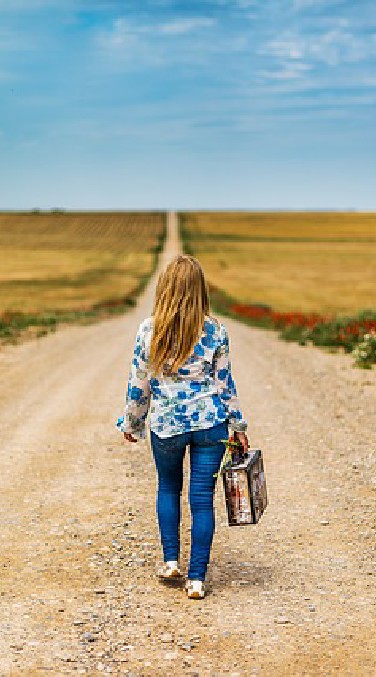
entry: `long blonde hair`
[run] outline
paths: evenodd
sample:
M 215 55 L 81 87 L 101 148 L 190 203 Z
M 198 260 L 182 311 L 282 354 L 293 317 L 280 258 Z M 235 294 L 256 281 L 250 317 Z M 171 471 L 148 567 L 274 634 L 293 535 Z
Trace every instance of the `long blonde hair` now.
M 156 288 L 153 312 L 153 329 L 150 348 L 150 368 L 154 376 L 163 371 L 164 366 L 170 359 L 168 373 L 175 372 L 186 360 L 191 354 L 195 345 L 199 339 L 204 325 L 205 316 L 210 314 L 210 303 L 208 287 L 202 268 L 198 260 L 190 255 L 177 255 L 168 264 L 159 276 Z

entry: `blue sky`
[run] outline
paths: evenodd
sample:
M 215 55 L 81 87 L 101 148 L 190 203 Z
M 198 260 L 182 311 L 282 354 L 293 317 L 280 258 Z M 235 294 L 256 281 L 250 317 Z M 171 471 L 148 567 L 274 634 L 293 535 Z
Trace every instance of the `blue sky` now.
M 62 207 L 81 209 L 215 208 L 266 209 L 345 209 L 374 210 L 376 201 L 376 2 L 369 0 L 135 0 L 0 0 L 0 209 L 17 209 Z

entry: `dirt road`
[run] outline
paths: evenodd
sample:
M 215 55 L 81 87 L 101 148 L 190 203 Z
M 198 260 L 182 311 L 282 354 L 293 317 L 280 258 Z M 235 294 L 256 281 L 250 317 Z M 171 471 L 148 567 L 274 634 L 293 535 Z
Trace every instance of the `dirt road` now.
M 154 576 L 160 550 L 155 511 L 155 475 L 148 442 L 126 446 L 113 424 L 121 409 L 137 324 L 151 312 L 156 275 L 135 308 L 125 316 L 90 326 L 62 328 L 52 336 L 0 350 L 0 474 L 1 542 L 0 675 L 84 674 L 173 675 L 376 675 L 376 573 L 375 562 L 376 444 L 375 435 L 376 371 L 355 370 L 348 355 L 330 355 L 317 348 L 281 342 L 275 334 L 222 318 L 230 332 L 233 371 L 242 405 L 248 417 L 251 446 L 263 448 L 270 504 L 258 525 L 236 529 L 227 527 L 222 487 L 216 493 L 217 527 L 205 600 L 187 600 L 183 589 L 162 586 Z M 171 213 L 167 243 L 160 266 L 179 250 L 175 218 Z M 189 516 L 185 500 L 183 565 L 187 561 Z

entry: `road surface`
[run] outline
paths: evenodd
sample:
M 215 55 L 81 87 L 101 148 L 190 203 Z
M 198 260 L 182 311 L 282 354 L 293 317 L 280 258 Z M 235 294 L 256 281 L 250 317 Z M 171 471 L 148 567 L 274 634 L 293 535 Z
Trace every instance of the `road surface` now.
M 175 214 L 169 214 L 167 242 L 157 270 L 135 308 L 120 317 L 89 326 L 64 327 L 44 338 L 0 349 L 0 466 L 1 538 L 0 675 L 84 674 L 174 675 L 376 675 L 375 464 L 375 430 L 376 372 L 354 369 L 350 355 L 332 355 L 317 348 L 279 341 L 277 334 L 222 318 L 229 330 L 233 372 L 242 406 L 248 418 L 250 444 L 264 453 L 269 505 L 259 524 L 238 529 L 227 527 L 222 486 L 216 492 L 217 529 L 208 579 L 208 593 L 204 601 L 187 600 L 183 588 L 169 588 L 159 583 L 154 574 L 161 555 L 155 512 L 155 475 L 149 441 L 126 445 L 113 423 L 120 413 L 138 323 L 151 312 L 157 273 L 180 249 Z M 186 567 L 189 543 L 189 516 L 184 489 L 182 564 Z

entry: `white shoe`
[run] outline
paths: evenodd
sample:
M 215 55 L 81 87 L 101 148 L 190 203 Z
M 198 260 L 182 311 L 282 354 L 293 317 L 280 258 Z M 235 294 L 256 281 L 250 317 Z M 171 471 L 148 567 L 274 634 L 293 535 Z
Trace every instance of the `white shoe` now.
M 179 578 L 183 575 L 182 574 L 179 568 L 177 561 L 167 561 L 159 568 L 158 573 L 158 577 L 164 580 L 169 580 Z
M 191 580 L 187 579 L 186 586 L 187 596 L 192 599 L 200 599 L 204 598 L 205 594 L 205 586 L 203 581 L 199 580 Z

